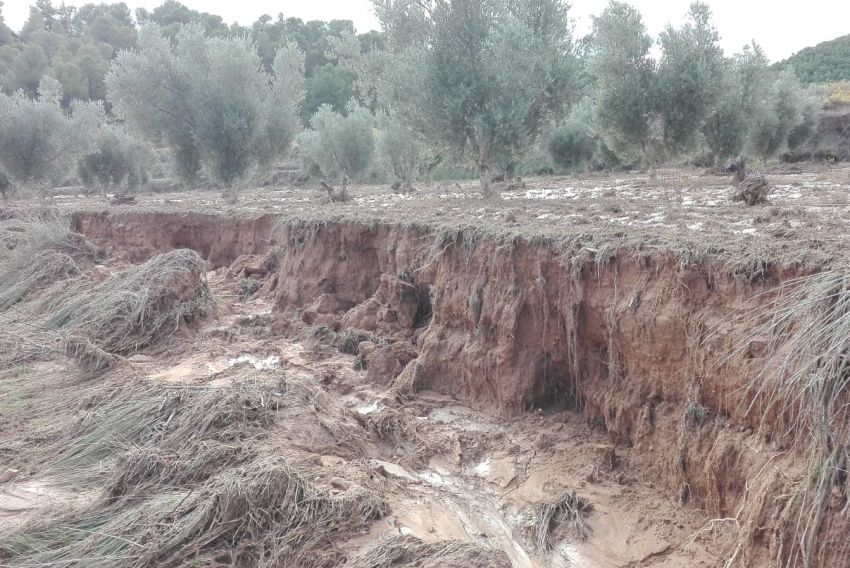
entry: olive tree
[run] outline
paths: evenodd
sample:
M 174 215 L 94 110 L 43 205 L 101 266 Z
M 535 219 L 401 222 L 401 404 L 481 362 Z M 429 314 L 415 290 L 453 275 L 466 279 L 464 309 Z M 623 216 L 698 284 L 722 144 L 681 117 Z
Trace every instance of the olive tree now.
M 663 53 L 658 64 L 657 109 L 663 118 L 665 143 L 671 152 L 680 153 L 693 147 L 698 134 L 713 110 L 720 92 L 724 63 L 723 52 L 719 45 L 719 35 L 713 25 L 711 11 L 707 4 L 695 2 L 690 7 L 685 24 L 678 28 L 669 25 L 661 34 L 659 41 Z
M 814 85 L 806 87 L 801 87 L 800 96 L 802 121 L 792 129 L 788 136 L 787 142 L 789 150 L 794 150 L 798 148 L 811 138 L 816 132 L 822 107 L 822 101 L 818 86 Z
M 426 145 L 417 134 L 400 123 L 397 119 L 386 113 L 380 113 L 377 118 L 378 130 L 376 141 L 376 153 L 377 161 L 381 168 L 392 181 L 413 184 L 422 166 L 428 161 L 430 154 Z
M 575 170 L 589 165 L 595 156 L 599 147 L 599 141 L 597 136 L 593 105 L 591 100 L 587 98 L 575 105 L 566 120 L 555 126 L 549 136 L 548 145 L 548 151 L 554 163 L 562 168 L 569 170 Z
M 90 188 L 97 189 L 103 194 L 112 189 L 136 189 L 146 182 L 149 176 L 149 169 L 154 159 L 153 150 L 142 141 L 130 135 L 121 127 L 108 125 L 104 125 L 95 136 L 93 146 L 90 151 L 82 156 L 78 162 L 77 171 L 81 183 Z
M 713 111 L 706 120 L 702 128 L 702 132 L 709 156 L 713 160 L 715 165 L 719 165 L 721 160 L 734 157 L 740 154 L 747 137 L 749 121 L 742 102 L 742 92 L 746 89 L 731 60 L 725 67 L 721 76 L 721 86 L 720 93 Z
M 322 105 L 310 120 L 310 127 L 302 133 L 299 139 L 299 145 L 308 169 L 318 170 L 322 175 L 332 178 L 342 177 L 355 179 L 361 176 L 372 163 L 375 148 L 374 129 L 374 118 L 368 110 L 350 102 L 346 115 L 336 112 L 328 105 Z
M 819 103 L 815 95 L 801 86 L 791 67 L 780 70 L 771 67 L 765 54 L 758 44 L 752 43 L 726 62 L 714 110 L 702 128 L 707 147 L 717 163 L 722 159 L 746 153 L 764 159 L 774 156 L 788 148 L 794 148 L 807 139 L 815 127 Z
M 146 24 L 139 29 L 137 49 L 120 52 L 107 77 L 108 98 L 117 114 L 125 118 L 130 126 L 155 141 L 164 140 L 174 151 L 179 174 L 189 181 L 205 166 L 215 179 L 230 187 L 257 166 L 267 165 L 288 150 L 297 130 L 297 107 L 303 96 L 303 54 L 291 45 L 279 49 L 272 64 L 273 76 L 267 73 L 253 43 L 246 37 L 207 37 L 199 26 L 184 26 L 172 43 L 155 24 Z
M 566 1 L 560 0 L 390 0 L 373 0 L 376 12 L 387 34 L 388 46 L 378 88 L 379 97 L 403 124 L 424 136 L 431 146 L 465 154 L 476 163 L 483 193 L 490 193 L 493 170 L 499 168 L 509 172 L 526 150 L 533 147 L 544 127 L 563 114 L 574 91 L 576 76 Z
M 6 173 L 14 185 L 22 189 L 44 193 L 48 189 L 61 183 L 71 174 L 79 157 L 88 151 L 93 141 L 91 133 L 96 132 L 105 117 L 100 104 L 74 101 L 69 112 L 65 112 L 60 105 L 62 97 L 61 86 L 57 80 L 49 76 L 43 78 L 39 86 L 37 98 L 29 98 L 21 90 L 11 95 L 0 94 L 0 169 Z
M 760 104 L 756 106 L 748 136 L 748 152 L 764 159 L 773 156 L 787 149 L 789 137 L 796 128 L 804 124 L 806 118 L 803 113 L 806 102 L 806 96 L 792 68 L 786 68 L 778 72 L 762 94 Z
M 650 115 L 654 108 L 655 61 L 649 56 L 653 42 L 646 29 L 640 13 L 633 7 L 623 2 L 611 1 L 601 14 L 593 19 L 593 28 L 588 47 L 588 72 L 592 78 L 598 125 L 610 147 L 622 157 L 645 157 Z
M 703 127 L 706 144 L 716 164 L 722 159 L 738 156 L 747 144 L 754 122 L 762 111 L 761 108 L 774 80 L 774 73 L 769 67 L 769 61 L 761 47 L 757 43 L 753 42 L 730 59 L 726 60 L 721 77 L 719 91 L 714 110 L 707 120 Z

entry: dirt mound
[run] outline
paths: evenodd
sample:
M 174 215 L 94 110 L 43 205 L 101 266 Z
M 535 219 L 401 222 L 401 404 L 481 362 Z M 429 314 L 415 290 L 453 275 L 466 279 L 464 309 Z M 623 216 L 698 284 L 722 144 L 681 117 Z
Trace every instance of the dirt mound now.
M 850 161 L 850 109 L 843 108 L 838 110 L 829 110 L 821 113 L 816 131 L 812 137 L 800 148 L 786 154 L 783 159 L 790 162 L 800 162 L 808 160 L 835 162 L 845 162 Z
M 770 187 L 764 176 L 754 175 L 746 178 L 738 184 L 738 186 L 731 198 L 734 202 L 743 201 L 746 205 L 751 206 L 769 203 L 768 197 L 770 192 Z

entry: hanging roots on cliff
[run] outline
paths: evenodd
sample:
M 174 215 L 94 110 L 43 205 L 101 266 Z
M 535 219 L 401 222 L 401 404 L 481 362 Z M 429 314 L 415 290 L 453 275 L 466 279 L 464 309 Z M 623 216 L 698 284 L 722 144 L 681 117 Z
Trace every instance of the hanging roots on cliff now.
M 537 549 L 541 552 L 549 552 L 555 545 L 552 534 L 558 526 L 564 525 L 571 529 L 579 540 L 585 540 L 590 532 L 590 528 L 584 520 L 584 514 L 590 511 L 591 505 L 580 497 L 579 498 L 574 491 L 563 494 L 554 500 L 542 504 L 538 506 L 535 524 Z
M 837 515 L 850 529 L 850 413 L 850 274 L 842 270 L 831 270 L 785 283 L 778 291 L 776 298 L 748 315 L 751 340 L 766 340 L 765 359 L 762 370 L 750 383 L 747 390 L 750 411 L 762 411 L 762 430 L 773 425 L 772 434 L 777 438 L 788 436 L 808 454 L 808 468 L 804 478 L 800 480 L 786 504 L 783 516 L 789 520 L 792 536 L 778 552 L 777 561 L 784 566 L 811 566 L 822 544 L 818 538 L 823 535 L 827 511 L 840 501 Z M 740 351 L 749 347 L 750 339 L 741 343 Z M 850 561 L 850 551 L 845 548 L 843 554 Z
M 431 543 L 426 543 L 414 537 L 405 536 L 389 538 L 365 552 L 351 559 L 345 564 L 345 568 L 510 568 L 511 564 L 504 552 L 465 541 L 450 541 Z

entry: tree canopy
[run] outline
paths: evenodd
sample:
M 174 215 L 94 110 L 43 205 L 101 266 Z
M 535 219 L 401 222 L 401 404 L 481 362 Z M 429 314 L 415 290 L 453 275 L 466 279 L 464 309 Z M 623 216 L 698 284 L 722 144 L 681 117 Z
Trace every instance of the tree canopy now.
M 402 0 L 374 0 L 375 8 L 388 37 L 388 54 L 380 81 L 380 95 L 402 123 L 425 136 L 432 145 L 446 147 L 470 157 L 477 164 L 483 192 L 488 193 L 494 168 L 510 170 L 525 151 L 534 145 L 545 124 L 564 113 L 577 88 L 575 62 L 566 3 L 560 0 L 437 0 L 413 3 Z
M 154 141 L 164 139 L 174 150 L 179 173 L 186 179 L 192 179 L 205 164 L 213 177 L 228 185 L 243 177 L 252 167 L 267 163 L 287 150 L 297 131 L 297 107 L 302 97 L 303 71 L 303 56 L 293 45 L 279 49 L 273 63 L 273 76 L 265 71 L 252 41 L 247 37 L 209 37 L 199 25 L 183 26 L 172 42 L 156 24 L 147 24 L 139 30 L 139 49 L 121 52 L 115 61 L 107 78 L 109 99 L 118 115 L 124 117 L 132 127 Z
M 648 116 L 655 108 L 655 63 L 649 54 L 653 41 L 647 32 L 640 13 L 633 7 L 622 2 L 611 1 L 600 16 L 594 18 L 592 34 L 588 43 L 587 70 L 594 80 L 593 89 L 596 101 L 599 126 L 613 147 L 625 154 L 636 148 L 642 153 L 648 132 Z
M 67 106 L 73 99 L 106 100 L 104 79 L 111 63 L 119 52 L 136 46 L 139 25 L 157 24 L 166 38 L 175 39 L 183 26 L 195 25 L 210 37 L 248 37 L 253 41 L 267 73 L 273 72 L 275 54 L 283 46 L 294 44 L 305 54 L 306 101 L 301 117 L 304 125 L 322 103 L 343 112 L 353 93 L 354 75 L 350 68 L 343 69 L 332 56 L 332 43 L 344 35 L 355 35 L 354 25 L 348 20 L 309 21 L 278 15 L 275 19 L 265 14 L 250 26 L 228 25 L 220 16 L 191 9 L 175 0 L 167 0 L 152 10 L 138 8 L 134 15 L 124 2 L 93 4 L 86 4 L 78 8 L 48 0 L 39 0 L 31 8 L 29 18 L 17 36 L 3 21 L 0 2 L 0 90 L 11 93 L 21 89 L 33 97 L 42 76 L 49 75 L 59 80 L 65 94 L 63 103 Z M 383 33 L 371 31 L 356 37 L 364 52 L 382 49 L 385 43 Z
M 79 157 L 88 152 L 92 142 L 90 133 L 97 130 L 105 119 L 100 104 L 77 102 L 70 113 L 64 112 L 60 105 L 62 98 L 61 86 L 57 80 L 46 76 L 39 84 L 36 97 L 32 98 L 21 91 L 11 95 L 0 94 L 0 168 L 17 186 L 41 192 L 52 186 L 60 185 L 72 171 Z
M 75 7 L 49 0 L 37 0 L 18 34 L 5 25 L 0 1 L 0 91 L 5 97 L 7 124 L 28 113 L 41 130 L 31 135 L 48 150 L 67 137 L 67 126 L 96 107 L 102 118 L 123 119 L 128 127 L 95 128 L 81 145 L 87 148 L 77 172 L 86 184 L 102 187 L 129 182 L 133 153 L 148 148 L 133 136 L 139 135 L 173 159 L 176 174 L 189 181 L 202 172 L 231 188 L 254 171 L 283 158 L 296 138 L 305 164 L 329 177 L 385 178 L 408 184 L 421 174 L 424 163 L 476 168 L 484 193 L 489 192 L 494 174 L 534 171 L 616 165 L 654 167 L 662 160 L 716 161 L 742 154 L 767 159 L 803 144 L 815 130 L 821 105 L 817 94 L 803 85 L 789 62 L 772 66 L 755 41 L 733 56 L 725 56 L 708 5 L 693 2 L 682 24 L 669 26 L 652 38 L 636 8 L 620 0 L 613 0 L 594 18 L 591 34 L 575 41 L 566 0 L 372 0 L 383 31 L 358 34 L 350 20 L 313 21 L 264 15 L 248 26 L 229 24 L 217 15 L 188 8 L 176 0 L 133 12 L 123 2 Z M 27 174 L 8 156 L 10 175 L 27 183 L 59 176 Z M 840 52 L 842 37 L 812 49 Z M 844 101 L 842 90 L 829 100 Z M 88 108 L 77 101 L 97 102 Z

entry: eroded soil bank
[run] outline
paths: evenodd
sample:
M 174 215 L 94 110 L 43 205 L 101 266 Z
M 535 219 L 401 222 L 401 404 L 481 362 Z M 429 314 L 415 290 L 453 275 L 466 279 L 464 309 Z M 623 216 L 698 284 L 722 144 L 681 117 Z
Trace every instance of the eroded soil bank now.
M 500 238 L 472 229 L 437 229 L 425 226 L 338 220 L 327 222 L 278 221 L 273 215 L 223 216 L 187 213 L 83 212 L 74 214 L 73 227 L 108 252 L 134 262 L 174 248 L 192 248 L 203 255 L 212 269 L 232 265 L 231 271 L 260 281 L 277 319 L 296 318 L 310 327 L 348 335 L 371 384 L 386 385 L 402 399 L 423 391 L 445 394 L 492 416 L 533 420 L 532 415 L 570 410 L 581 412 L 591 427 L 608 436 L 614 448 L 628 448 L 627 474 L 660 483 L 666 493 L 688 507 L 707 512 L 705 529 L 734 535 L 726 557 L 750 566 L 781 565 L 794 554 L 794 519 L 787 518 L 788 485 L 802 482 L 801 456 L 781 441 L 746 398 L 746 385 L 760 368 L 762 347 L 756 337 L 740 348 L 748 326 L 735 315 L 769 299 L 775 286 L 812 270 L 763 260 L 735 259 L 709 252 L 702 256 L 670 250 L 591 248 L 552 239 Z M 848 497 L 837 489 L 819 532 L 817 566 L 839 566 L 845 557 L 849 528 L 842 512 Z M 541 436 L 557 435 L 544 428 Z

